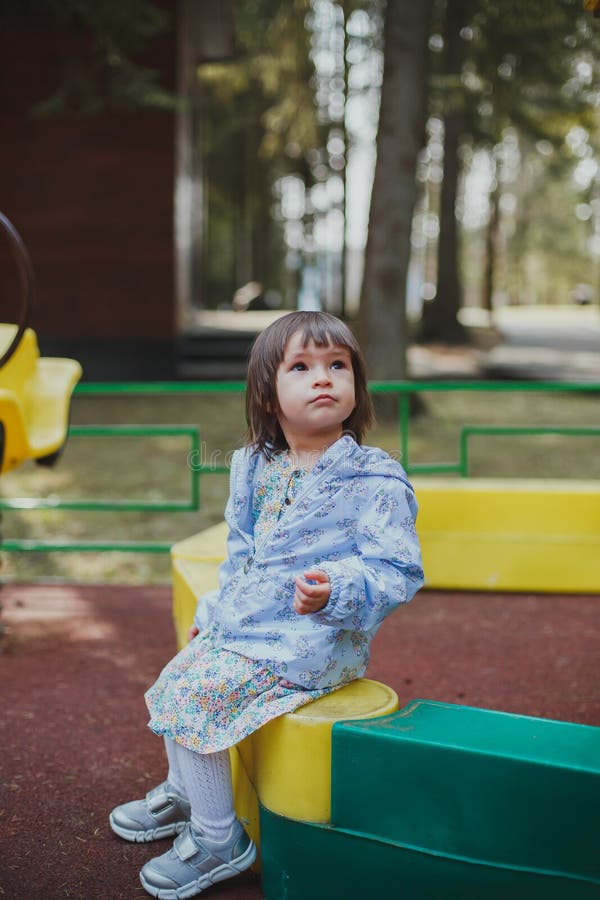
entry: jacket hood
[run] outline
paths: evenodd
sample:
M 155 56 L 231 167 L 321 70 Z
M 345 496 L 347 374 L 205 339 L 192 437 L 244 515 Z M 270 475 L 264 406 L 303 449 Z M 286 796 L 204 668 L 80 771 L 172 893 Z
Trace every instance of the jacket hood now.
M 319 463 L 328 463 L 330 455 L 333 463 L 342 478 L 349 478 L 360 476 L 390 477 L 399 479 L 409 485 L 406 473 L 400 463 L 380 448 L 366 445 L 358 445 L 350 435 L 344 435 L 326 451 Z

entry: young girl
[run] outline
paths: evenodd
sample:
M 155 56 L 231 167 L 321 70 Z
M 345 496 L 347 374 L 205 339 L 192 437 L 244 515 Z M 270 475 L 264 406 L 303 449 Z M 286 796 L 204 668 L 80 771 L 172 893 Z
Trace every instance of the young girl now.
M 423 579 L 415 521 L 417 506 L 402 466 L 379 449 L 360 445 L 373 417 L 362 354 L 351 332 L 339 319 L 321 312 L 295 312 L 280 318 L 259 336 L 250 355 L 247 391 L 248 446 L 233 454 L 230 495 L 225 514 L 229 529 L 227 556 L 219 571 L 219 590 L 201 597 L 188 645 L 168 664 L 146 696 L 152 730 L 164 737 L 168 762 L 168 779 L 141 799 L 115 808 L 110 817 L 111 829 L 126 840 L 142 842 L 178 835 L 171 850 L 144 865 L 140 881 L 150 895 L 167 900 L 193 897 L 212 884 L 246 870 L 255 859 L 256 849 L 234 814 L 228 748 L 270 720 L 365 674 L 371 640 L 385 616 L 415 595 Z

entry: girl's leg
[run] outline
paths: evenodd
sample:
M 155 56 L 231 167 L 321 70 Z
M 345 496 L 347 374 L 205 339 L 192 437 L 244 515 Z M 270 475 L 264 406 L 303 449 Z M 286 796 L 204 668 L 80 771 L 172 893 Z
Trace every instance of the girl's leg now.
M 109 817 L 110 828 L 120 837 L 133 842 L 147 842 L 175 836 L 181 832 L 190 818 L 190 807 L 180 770 L 176 744 L 165 736 L 164 743 L 169 765 L 167 780 L 148 792 L 145 798 L 123 804 L 112 810 Z
M 217 882 L 234 876 L 248 869 L 256 859 L 256 848 L 234 814 L 229 754 L 227 750 L 209 754 L 201 754 L 188 750 L 177 744 L 176 751 L 184 787 L 191 806 L 191 821 L 175 841 L 171 850 L 147 863 L 140 872 L 140 879 L 146 891 L 156 898 L 178 896 L 191 898 Z
M 176 755 L 183 784 L 184 793 L 191 805 L 191 823 L 199 832 L 215 842 L 226 840 L 235 821 L 229 752 L 225 750 L 208 754 L 197 753 L 175 744 Z
M 164 741 L 165 749 L 168 762 L 168 767 L 167 782 L 175 791 L 179 795 L 187 799 L 179 762 L 179 758 L 177 750 L 178 745 L 173 741 L 165 736 Z

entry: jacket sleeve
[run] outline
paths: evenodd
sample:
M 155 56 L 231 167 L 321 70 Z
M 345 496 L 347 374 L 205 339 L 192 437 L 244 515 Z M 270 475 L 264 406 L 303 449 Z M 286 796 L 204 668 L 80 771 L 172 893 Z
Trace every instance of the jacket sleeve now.
M 222 589 L 229 577 L 245 563 L 250 553 L 252 545 L 252 536 L 244 532 L 237 524 L 233 514 L 235 501 L 233 494 L 230 495 L 225 512 L 225 519 L 229 529 L 228 533 L 225 558 L 219 567 L 219 589 Z
M 249 495 L 241 498 L 236 493 L 236 485 L 239 484 L 240 468 L 244 464 L 243 451 L 236 451 L 232 459 L 230 475 L 230 491 L 225 510 L 225 520 L 229 529 L 228 533 L 225 557 L 219 568 L 218 576 L 219 588 L 207 592 L 199 597 L 194 618 L 194 624 L 201 630 L 209 626 L 211 617 L 211 610 L 218 601 L 220 591 L 230 576 L 244 564 L 249 555 L 252 544 L 252 536 L 244 532 L 238 523 L 247 519 L 251 514 L 251 510 L 240 510 L 240 505 L 246 506 L 250 503 Z
M 357 518 L 348 520 L 348 526 L 354 530 L 354 553 L 339 560 L 319 562 L 318 568 L 328 574 L 331 584 L 331 594 L 327 605 L 313 616 L 324 624 L 354 630 L 369 631 L 379 625 L 384 618 L 398 606 L 411 600 L 423 583 L 423 573 L 419 543 L 415 527 L 417 506 L 412 489 L 408 484 L 395 479 L 387 479 L 371 493 Z

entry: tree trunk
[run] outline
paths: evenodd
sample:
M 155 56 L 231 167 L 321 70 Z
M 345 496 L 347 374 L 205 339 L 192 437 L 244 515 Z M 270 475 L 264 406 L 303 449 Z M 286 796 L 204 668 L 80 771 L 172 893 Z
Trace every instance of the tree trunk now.
M 467 339 L 465 330 L 458 321 L 457 315 L 461 305 L 462 291 L 459 268 L 460 251 L 459 244 L 459 231 L 456 215 L 456 206 L 460 168 L 459 152 L 461 135 L 463 131 L 463 105 L 462 90 L 458 89 L 447 98 L 444 120 L 444 170 L 440 201 L 440 227 L 438 243 L 438 283 L 436 300 L 425 305 L 419 338 L 424 341 L 441 341 L 447 343 L 462 343 Z M 464 41 L 460 33 L 467 22 L 472 0 L 451 0 L 446 6 L 445 45 L 445 77 L 458 80 L 461 74 L 464 52 Z
M 349 95 L 349 75 L 348 52 L 349 39 L 348 30 L 348 21 L 350 13 L 350 5 L 348 0 L 342 0 L 341 5 L 343 13 L 343 29 L 344 49 L 343 53 L 344 59 L 343 65 L 344 95 L 345 100 L 344 115 L 341 125 L 343 134 L 345 163 L 342 174 L 343 184 L 343 199 L 342 203 L 343 217 L 343 236 L 341 258 L 339 313 L 342 318 L 346 318 L 347 306 L 347 275 L 348 255 L 347 238 L 348 216 L 348 167 L 350 152 L 350 136 L 347 124 L 347 114 Z
M 493 299 L 496 263 L 496 252 L 498 243 L 499 223 L 500 219 L 499 212 L 499 207 L 500 191 L 497 185 L 492 192 L 490 199 L 490 219 L 487 225 L 486 232 L 486 252 L 482 306 L 491 313 L 493 310 Z
M 361 342 L 372 379 L 401 379 L 406 377 L 406 281 L 410 252 L 410 240 L 413 210 L 416 198 L 415 168 L 418 154 L 423 145 L 427 111 L 426 94 L 429 24 L 432 0 L 388 0 L 385 21 L 384 66 L 377 145 L 377 159 L 371 201 L 369 226 L 359 320 Z

